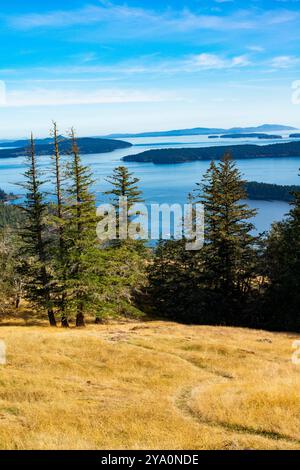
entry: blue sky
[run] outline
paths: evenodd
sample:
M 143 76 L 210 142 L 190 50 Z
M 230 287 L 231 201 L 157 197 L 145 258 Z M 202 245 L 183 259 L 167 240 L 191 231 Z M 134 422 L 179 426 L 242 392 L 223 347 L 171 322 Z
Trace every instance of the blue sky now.
M 300 128 L 300 105 L 292 104 L 292 83 L 300 78 L 300 0 L 255 0 L 249 1 L 223 0 L 121 1 L 75 0 L 53 1 L 13 0 L 1 4 L 0 23 L 0 78 L 6 85 L 6 102 L 0 105 L 0 138 L 26 136 L 32 129 L 38 136 L 47 135 L 52 119 L 57 120 L 62 131 L 74 125 L 81 135 L 99 135 L 103 133 L 168 129 L 201 126 L 218 126 L 253 125 L 269 122 L 290 124 Z

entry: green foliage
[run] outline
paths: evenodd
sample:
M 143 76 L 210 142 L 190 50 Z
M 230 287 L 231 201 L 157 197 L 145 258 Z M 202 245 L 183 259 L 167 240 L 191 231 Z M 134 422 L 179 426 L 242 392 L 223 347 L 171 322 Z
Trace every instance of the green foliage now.
M 273 225 L 272 229 L 266 241 L 266 247 L 264 261 L 264 265 L 265 269 L 264 273 L 267 279 L 265 295 L 263 299 L 262 309 L 265 325 L 272 328 L 299 331 L 300 329 L 300 221 L 300 191 L 295 196 L 292 209 L 285 221 Z
M 101 262 L 101 259 L 99 247 L 97 243 L 96 226 L 97 222 L 96 211 L 95 198 L 91 190 L 93 182 L 90 169 L 82 164 L 74 130 L 71 131 L 72 149 L 72 153 L 67 168 L 67 174 L 69 182 L 67 190 L 68 205 L 67 209 L 68 213 L 68 222 L 64 229 L 65 235 L 68 241 L 67 252 L 68 262 L 67 280 L 69 292 L 69 307 L 75 309 L 76 313 L 76 326 L 84 326 L 84 315 L 87 307 L 92 304 L 95 291 L 95 283 L 97 279 L 97 270 L 94 266 Z
M 153 298 L 160 313 L 182 320 L 214 323 L 237 324 L 242 322 L 242 306 L 246 304 L 252 288 L 252 281 L 256 271 L 256 240 L 251 233 L 254 228 L 251 220 L 257 212 L 249 209 L 247 205 L 241 202 L 245 198 L 244 183 L 231 157 L 227 154 L 217 166 L 213 161 L 204 178 L 203 183 L 198 184 L 195 201 L 204 203 L 205 211 L 205 244 L 203 249 L 198 252 L 186 252 L 184 242 L 166 242 L 160 244 L 157 250 L 154 266 L 150 267 L 150 282 Z
M 19 207 L 11 204 L 4 204 L 0 202 L 0 229 L 2 229 L 8 227 L 8 226 L 16 229 L 18 227 L 22 225 L 24 221 L 24 213 L 21 211 Z

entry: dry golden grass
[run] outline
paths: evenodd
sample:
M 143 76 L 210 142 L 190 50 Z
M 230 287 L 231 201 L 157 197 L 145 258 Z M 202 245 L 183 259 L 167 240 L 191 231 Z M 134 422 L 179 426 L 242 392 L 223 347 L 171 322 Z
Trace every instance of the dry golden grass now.
M 54 330 L 44 326 L 1 326 L 0 336 L 7 344 L 8 364 L 0 367 L 0 449 L 300 449 L 300 368 L 291 363 L 293 335 L 275 334 L 258 331 L 218 327 L 184 326 L 170 323 L 154 322 L 150 323 L 128 323 L 116 325 L 89 326 L 84 330 Z

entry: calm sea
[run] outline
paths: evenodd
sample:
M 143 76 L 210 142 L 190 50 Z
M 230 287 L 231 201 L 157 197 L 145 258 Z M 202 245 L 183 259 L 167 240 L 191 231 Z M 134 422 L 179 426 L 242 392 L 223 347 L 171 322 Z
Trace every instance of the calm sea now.
M 185 203 L 187 196 L 195 187 L 196 183 L 200 181 L 210 162 L 197 162 L 169 165 L 155 165 L 151 163 L 133 163 L 125 163 L 129 168 L 141 181 L 140 185 L 147 203 Z M 216 145 L 234 145 L 248 143 L 256 143 L 261 145 L 273 143 L 273 141 L 259 141 L 251 139 L 208 139 L 208 136 L 183 136 L 179 137 L 126 139 L 134 144 L 132 148 L 103 154 L 84 155 L 84 162 L 92 168 L 95 181 L 95 188 L 98 203 L 106 200 L 102 194 L 108 187 L 105 178 L 110 175 L 115 167 L 122 164 L 122 157 L 154 148 L 201 147 Z M 299 170 L 300 166 L 300 156 L 292 158 L 281 158 L 253 159 L 238 161 L 238 166 L 244 178 L 250 181 L 255 181 L 280 184 L 300 184 Z M 249 201 L 249 205 L 258 209 L 256 220 L 257 230 L 261 232 L 268 229 L 273 222 L 282 219 L 289 209 L 289 205 L 283 202 L 255 201 Z M 0 187 L 7 192 L 22 193 L 22 189 L 14 184 L 23 181 L 22 175 L 25 168 L 24 159 L 22 157 L 15 159 L 0 159 Z M 47 175 L 51 157 L 40 157 L 40 163 Z M 274 142 L 283 142 L 288 141 L 288 137 Z

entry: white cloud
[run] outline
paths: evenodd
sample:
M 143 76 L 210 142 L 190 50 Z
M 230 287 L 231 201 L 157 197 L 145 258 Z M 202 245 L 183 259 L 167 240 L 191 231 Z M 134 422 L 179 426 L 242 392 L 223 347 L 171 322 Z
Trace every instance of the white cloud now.
M 251 45 L 253 46 L 248 46 L 247 49 L 252 52 L 256 52 L 261 53 L 265 51 L 264 47 L 256 45 Z
M 45 106 L 82 105 L 92 104 L 125 103 L 148 103 L 155 102 L 178 101 L 180 98 L 170 92 L 164 92 L 156 90 L 146 90 L 114 89 L 97 89 L 92 90 L 86 89 L 76 89 L 52 87 L 48 83 L 48 87 L 37 87 L 12 90 L 7 90 L 6 101 L 6 106 L 11 107 Z
M 299 12 L 284 10 L 260 12 L 253 10 L 238 10 L 230 15 L 223 16 L 215 14 L 206 15 L 194 13 L 187 9 L 179 10 L 169 9 L 164 12 L 158 12 L 148 9 L 118 5 L 108 2 L 100 2 L 100 5 L 88 6 L 75 10 L 62 10 L 41 14 L 31 13 L 8 17 L 7 20 L 11 27 L 23 30 L 53 28 L 58 29 L 81 25 L 87 25 L 91 30 L 93 25 L 104 25 L 106 37 L 110 34 L 116 37 L 143 37 L 155 34 L 162 36 L 172 33 L 179 33 L 202 30 L 227 31 L 233 30 L 254 29 L 291 22 L 299 17 Z
M 300 58 L 293 56 L 277 56 L 272 59 L 270 63 L 271 67 L 275 69 L 282 69 L 291 68 L 295 66 L 300 64 Z
M 203 54 L 196 55 L 187 63 L 190 67 L 190 71 L 200 69 L 206 70 L 217 69 L 228 69 L 236 67 L 243 67 L 247 66 L 251 64 L 247 57 L 248 56 L 237 56 L 230 58 L 225 58 L 216 54 L 212 54 L 202 53 Z M 189 69 L 189 67 L 186 68 Z

